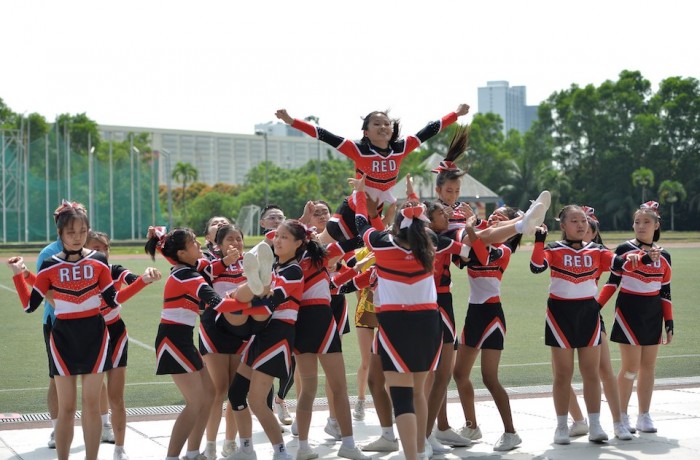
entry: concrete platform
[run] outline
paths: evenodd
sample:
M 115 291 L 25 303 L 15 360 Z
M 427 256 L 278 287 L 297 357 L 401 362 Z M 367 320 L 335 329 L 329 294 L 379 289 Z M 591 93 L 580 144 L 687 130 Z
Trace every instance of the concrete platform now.
M 547 394 L 528 393 L 519 389 L 510 389 L 513 417 L 517 430 L 523 441 L 521 447 L 506 453 L 493 452 L 493 445 L 502 433 L 503 427 L 494 404 L 489 398 L 481 398 L 477 403 L 477 416 L 484 438 L 468 448 L 457 448 L 445 456 L 436 458 L 542 459 L 582 460 L 597 459 L 625 460 L 632 459 L 671 458 L 675 460 L 700 459 L 700 385 L 695 378 L 695 384 L 679 386 L 665 385 L 655 391 L 652 403 L 652 416 L 658 429 L 657 434 L 637 434 L 633 441 L 621 441 L 613 438 L 612 421 L 607 406 L 603 403 L 601 421 L 611 440 L 602 444 L 589 443 L 586 436 L 572 440 L 571 445 L 561 446 L 552 443 L 556 420 L 551 397 Z M 51 431 L 49 422 L 0 423 L 0 460 L 41 460 L 55 458 L 55 451 L 45 446 Z M 147 418 L 129 417 L 125 447 L 131 460 L 164 459 L 174 415 Z M 325 409 L 314 413 L 310 435 L 311 446 L 319 453 L 319 458 L 335 458 L 339 444 L 330 439 L 323 431 L 328 413 Z M 374 409 L 369 407 L 364 422 L 354 421 L 355 440 L 361 445 L 379 436 L 379 425 Z M 254 430 L 254 444 L 259 460 L 272 459 L 271 445 L 257 423 Z M 458 428 L 464 421 L 459 403 L 455 401 L 448 404 L 448 415 L 453 427 Z M 84 459 L 81 429 L 77 425 L 70 458 Z M 284 437 L 291 454 L 296 455 L 298 440 L 287 431 Z M 112 458 L 113 445 L 101 444 L 99 459 L 108 460 Z M 403 459 L 401 452 L 372 456 L 388 460 Z M 636 405 L 629 410 L 632 419 L 636 419 Z M 220 433 L 217 445 L 220 452 L 223 437 Z

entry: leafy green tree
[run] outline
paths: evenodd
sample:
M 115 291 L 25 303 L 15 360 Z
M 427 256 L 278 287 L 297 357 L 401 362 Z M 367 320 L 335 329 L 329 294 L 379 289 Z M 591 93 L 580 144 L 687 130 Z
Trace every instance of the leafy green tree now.
M 682 184 L 677 181 L 665 180 L 660 184 L 658 192 L 662 204 L 671 204 L 671 230 L 675 231 L 675 218 L 674 207 L 676 202 L 686 200 L 687 194 Z

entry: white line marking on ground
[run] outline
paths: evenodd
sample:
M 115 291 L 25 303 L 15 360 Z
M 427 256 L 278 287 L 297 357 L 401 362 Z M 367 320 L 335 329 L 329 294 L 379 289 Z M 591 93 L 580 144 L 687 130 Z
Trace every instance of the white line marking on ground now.
M 128 337 L 129 342 L 148 350 L 151 351 L 156 352 L 155 348 L 151 346 L 139 341 L 135 339 L 131 336 Z
M 14 288 L 10 288 L 10 287 L 3 285 L 5 284 L 0 284 L 0 288 L 13 292 L 17 292 L 16 291 Z

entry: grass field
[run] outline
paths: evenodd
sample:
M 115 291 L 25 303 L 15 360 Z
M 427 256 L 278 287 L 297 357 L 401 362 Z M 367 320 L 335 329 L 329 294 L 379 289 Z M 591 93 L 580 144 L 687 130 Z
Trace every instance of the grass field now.
M 549 274 L 532 275 L 528 267 L 530 252 L 524 248 L 514 254 L 504 278 L 502 298 L 507 320 L 508 334 L 501 364 L 501 380 L 505 386 L 546 385 L 552 383 L 549 350 L 544 344 L 544 316 Z M 2 313 L 3 333 L 0 342 L 0 413 L 14 412 L 29 413 L 46 412 L 47 360 L 41 330 L 41 308 L 29 316 L 22 311 L 12 283 L 10 269 L 0 269 L 0 309 Z M 128 407 L 158 406 L 183 403 L 181 396 L 169 377 L 155 376 L 155 356 L 153 345 L 160 317 L 163 281 L 148 287 L 124 306 L 123 317 L 127 325 L 130 338 L 126 401 Z M 657 368 L 657 377 L 700 376 L 700 315 L 696 310 L 700 289 L 694 266 L 700 258 L 700 247 L 674 248 L 669 249 L 673 262 L 673 294 L 676 335 L 672 345 L 661 347 Z M 139 249 L 121 249 L 112 261 L 123 265 L 140 274 L 146 266 L 154 264 L 166 274 L 170 266 L 161 258 L 154 263 L 136 254 Z M 350 394 L 356 394 L 356 371 L 359 361 L 354 330 L 344 337 L 343 344 Z M 453 269 L 453 291 L 458 327 L 463 327 L 468 291 L 465 273 Z M 608 329 L 612 326 L 612 300 L 603 311 Z M 615 345 L 611 346 L 614 369 L 619 367 L 619 354 Z M 354 313 L 355 297 L 348 295 L 349 307 Z M 473 377 L 477 387 L 482 387 L 477 369 Z M 606 242 L 613 246 L 618 240 L 607 235 Z M 323 396 L 323 386 L 319 385 L 319 396 Z

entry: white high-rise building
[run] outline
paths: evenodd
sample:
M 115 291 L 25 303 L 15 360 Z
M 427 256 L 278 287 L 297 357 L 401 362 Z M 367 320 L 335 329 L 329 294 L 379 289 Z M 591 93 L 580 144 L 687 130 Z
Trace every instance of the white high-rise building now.
M 248 171 L 267 159 L 276 165 L 286 169 L 294 169 L 302 166 L 310 160 L 326 158 L 329 150 L 335 158 L 343 157 L 336 150 L 292 128 L 288 131 L 278 126 L 283 124 L 269 124 L 256 125 L 256 130 L 267 135 L 221 133 L 136 127 L 99 125 L 99 129 L 103 140 L 120 142 L 128 140 L 129 133 L 147 133 L 150 137 L 150 145 L 154 151 L 165 151 L 169 156 L 171 169 L 178 162 L 191 163 L 198 171 L 198 181 L 211 185 L 218 183 L 234 184 L 243 184 Z M 168 161 L 160 161 L 159 179 L 162 183 L 166 181 Z M 267 142 L 267 152 L 264 150 Z
M 508 81 L 488 81 L 487 86 L 478 88 L 478 112 L 485 113 L 491 112 L 499 115 L 504 120 L 503 129 L 504 135 L 513 128 L 522 133 L 526 132 L 537 118 L 537 106 L 526 106 L 526 86 L 516 86 L 510 87 Z

